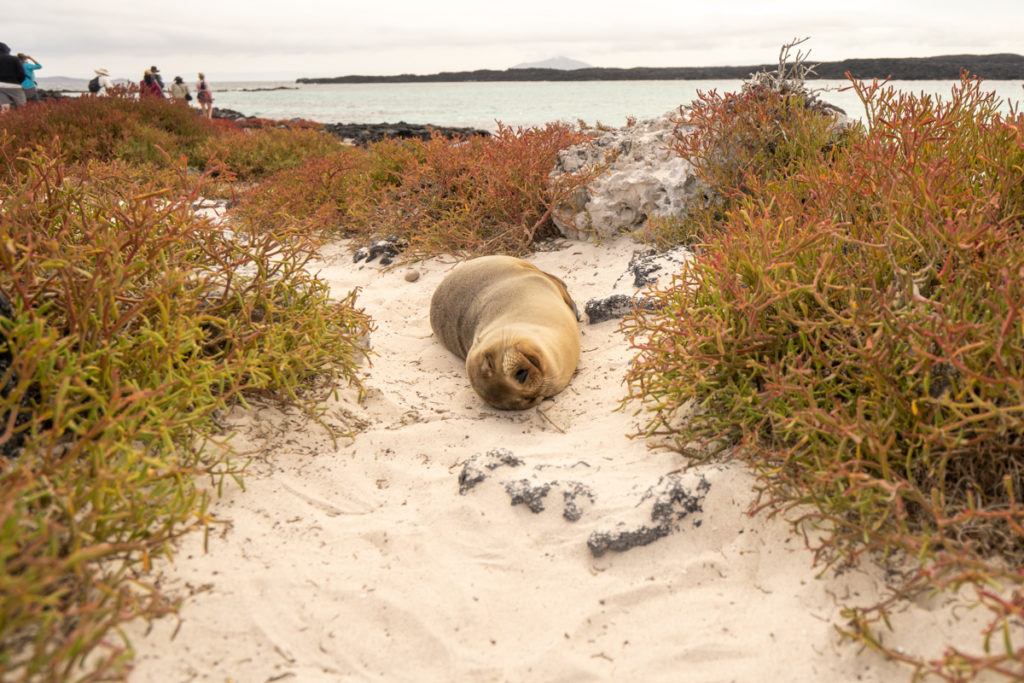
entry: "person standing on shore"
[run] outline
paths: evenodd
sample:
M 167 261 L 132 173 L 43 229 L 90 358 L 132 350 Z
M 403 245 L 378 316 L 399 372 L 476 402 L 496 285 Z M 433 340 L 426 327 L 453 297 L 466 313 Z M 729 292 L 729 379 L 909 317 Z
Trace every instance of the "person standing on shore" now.
M 26 102 L 25 92 L 21 85 L 26 79 L 26 74 L 21 62 L 16 56 L 12 55 L 9 47 L 5 43 L 0 43 L 0 112 L 5 112 L 9 109 L 23 106 Z
M 152 75 L 154 79 L 162 91 L 165 89 L 165 85 L 163 81 L 162 77 L 157 66 L 155 65 L 150 67 L 149 71 Z
M 104 68 L 99 68 L 94 70 L 95 78 L 90 81 L 88 88 L 90 93 L 100 96 L 109 94 L 108 89 L 112 88 L 113 84 L 109 76 L 108 70 Z
M 42 67 L 40 63 L 32 57 L 23 53 L 18 53 L 17 57 L 21 62 L 26 75 L 25 79 L 22 83 L 22 87 L 25 92 L 26 100 L 30 102 L 34 101 L 38 101 L 39 97 L 37 90 L 37 84 L 34 72 Z
M 146 69 L 142 80 L 139 84 L 139 95 L 140 99 L 151 97 L 164 98 L 163 91 L 159 84 L 150 71 Z
M 196 86 L 197 96 L 203 115 L 208 118 L 212 118 L 213 101 L 212 92 L 205 78 L 204 74 L 200 72 L 198 75 L 199 80 Z
M 191 95 L 187 86 L 184 82 L 181 76 L 176 76 L 169 90 L 171 99 L 175 101 L 187 102 L 192 99 Z

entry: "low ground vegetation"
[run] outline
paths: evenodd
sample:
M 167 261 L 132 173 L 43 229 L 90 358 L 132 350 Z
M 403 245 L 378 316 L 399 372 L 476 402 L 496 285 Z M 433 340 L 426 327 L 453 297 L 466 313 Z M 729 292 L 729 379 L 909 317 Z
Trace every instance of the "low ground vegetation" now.
M 217 484 L 241 476 L 244 466 L 218 438 L 218 412 L 231 405 L 258 397 L 306 405 L 311 386 L 355 385 L 371 322 L 356 306 L 354 291 L 339 302 L 330 299 L 327 285 L 304 268 L 316 247 L 301 225 L 284 223 L 269 229 L 239 220 L 228 230 L 194 214 L 193 203 L 207 193 L 209 176 L 195 168 L 213 158 L 202 151 L 223 132 L 181 106 L 115 98 L 85 98 L 25 108 L 0 119 L 0 281 L 0 678 L 43 680 L 118 677 L 131 654 L 117 634 L 117 625 L 136 616 L 154 616 L 174 608 L 155 588 L 152 561 L 169 553 L 175 537 L 216 522 L 207 510 L 210 487 L 196 487 L 200 477 Z M 319 151 L 321 140 L 300 131 L 291 158 Z M 273 132 L 275 144 L 292 133 Z
M 384 141 L 363 149 L 348 147 L 307 121 L 286 126 L 206 120 L 183 106 L 154 100 L 134 101 L 126 91 L 122 96 L 63 100 L 18 110 L 0 120 L 0 448 L 0 679 L 117 678 L 131 658 L 130 645 L 117 637 L 117 625 L 137 616 L 153 617 L 176 608 L 157 589 L 152 565 L 181 534 L 217 523 L 208 510 L 210 487 L 197 487 L 196 480 L 240 481 L 245 467 L 218 438 L 218 413 L 255 396 L 309 405 L 311 386 L 355 385 L 371 322 L 356 306 L 356 292 L 332 302 L 326 284 L 304 268 L 325 238 L 395 234 L 408 240 L 413 254 L 523 252 L 552 229 L 549 209 L 568 186 L 551 188 L 546 179 L 557 152 L 587 134 L 557 123 L 540 129 L 501 129 L 492 139 Z M 195 202 L 210 195 L 240 197 L 228 229 L 194 214 Z
M 410 255 L 511 253 L 526 254 L 535 240 L 555 234 L 550 210 L 563 196 L 586 181 L 581 174 L 553 186 L 547 180 L 559 151 L 588 138 L 588 133 L 564 124 L 549 124 L 542 128 L 513 128 L 500 125 L 496 135 L 452 141 L 438 135 L 429 140 L 386 140 L 361 148 L 351 148 L 326 157 L 309 159 L 305 164 L 270 177 L 241 199 L 237 214 L 264 225 L 288 217 L 309 221 L 310 228 L 334 236 L 357 236 L 365 239 L 393 235 L 408 242 Z
M 749 461 L 762 477 L 761 506 L 775 510 L 810 505 L 800 520 L 826 530 L 817 557 L 837 565 L 868 555 L 888 561 L 901 578 L 889 603 L 849 608 L 846 634 L 926 672 L 957 681 L 985 671 L 1023 677 L 1024 561 L 1024 154 L 1024 116 L 1000 114 L 998 101 L 967 76 L 946 100 L 900 93 L 877 83 L 853 83 L 867 109 L 866 125 L 841 125 L 805 91 L 752 87 L 731 95 L 704 94 L 684 116 L 692 128 L 680 128 L 677 147 L 719 197 L 713 206 L 671 226 L 670 237 L 695 243 L 700 256 L 656 296 L 655 311 L 640 310 L 624 325 L 637 352 L 628 375 L 631 396 L 640 399 L 648 412 L 647 435 L 659 434 L 697 460 L 721 450 Z M 943 657 L 925 662 L 886 646 L 884 623 L 900 598 L 934 590 L 954 589 L 974 585 L 978 603 L 991 610 L 992 622 L 975 644 L 949 643 Z
M 68 165 L 117 161 L 150 171 L 178 167 L 181 158 L 195 171 L 229 172 L 233 178 L 251 181 L 285 168 L 296 166 L 309 157 L 325 155 L 340 148 L 342 143 L 309 122 L 280 123 L 273 127 L 260 120 L 247 120 L 244 125 L 222 120 L 208 120 L 183 104 L 156 99 L 134 99 L 126 92 L 121 96 L 50 100 L 11 112 L 0 119 L 0 148 L 13 162 L 0 171 L 0 176 L 9 178 L 24 172 L 25 166 L 18 158 L 40 146 L 49 148 L 59 141 L 60 156 Z

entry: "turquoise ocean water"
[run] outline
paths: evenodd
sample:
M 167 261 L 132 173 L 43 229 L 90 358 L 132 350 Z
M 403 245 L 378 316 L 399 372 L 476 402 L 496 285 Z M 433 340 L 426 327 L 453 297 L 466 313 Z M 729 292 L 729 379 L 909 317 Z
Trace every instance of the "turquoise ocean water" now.
M 596 122 L 614 126 L 622 126 L 628 117 L 647 118 L 657 116 L 692 101 L 700 90 L 738 90 L 741 81 L 628 81 L 461 83 L 348 84 L 299 85 L 281 82 L 214 83 L 216 105 L 267 118 L 302 117 L 321 122 L 370 123 L 405 121 L 450 126 L 468 126 L 494 130 L 497 121 L 516 126 L 535 125 L 557 120 Z M 863 109 L 855 93 L 846 89 L 846 81 L 812 81 L 812 87 L 827 88 L 821 97 L 855 116 L 862 116 Z M 1024 97 L 1023 81 L 988 81 L 983 86 L 1009 102 L 1019 103 Z M 953 84 L 949 81 L 903 81 L 892 84 L 903 90 L 948 95 Z M 241 88 L 273 87 L 282 85 L 300 89 L 256 92 L 242 92 Z

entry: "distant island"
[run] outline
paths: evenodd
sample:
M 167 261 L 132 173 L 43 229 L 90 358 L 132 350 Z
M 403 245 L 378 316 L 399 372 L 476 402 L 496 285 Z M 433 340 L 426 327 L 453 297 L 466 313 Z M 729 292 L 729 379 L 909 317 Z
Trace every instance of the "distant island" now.
M 424 75 L 406 74 L 385 76 L 359 75 L 296 79 L 297 83 L 317 84 L 330 83 L 373 83 L 515 81 L 684 80 L 711 80 L 744 79 L 756 71 L 777 68 L 773 63 L 750 66 L 685 67 L 585 68 L 541 68 L 524 65 L 520 68 L 448 72 Z M 851 59 L 817 64 L 814 79 L 844 79 L 847 71 L 857 78 L 891 78 L 897 80 L 956 80 L 963 69 L 986 80 L 1024 80 L 1024 56 L 1016 54 L 994 54 L 990 55 L 951 55 L 920 58 L 895 58 Z
M 547 69 L 570 70 L 589 68 L 596 68 L 591 65 L 565 56 L 557 56 L 541 61 L 521 63 L 510 68 L 515 69 Z

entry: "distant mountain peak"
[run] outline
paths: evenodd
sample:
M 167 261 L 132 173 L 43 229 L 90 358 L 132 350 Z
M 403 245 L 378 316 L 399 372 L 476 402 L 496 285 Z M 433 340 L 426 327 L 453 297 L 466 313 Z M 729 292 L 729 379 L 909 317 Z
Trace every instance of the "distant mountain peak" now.
M 541 61 L 516 64 L 512 69 L 534 69 L 538 68 L 545 69 L 572 70 L 586 68 L 592 68 L 592 65 L 573 59 L 563 56 L 557 56 Z

